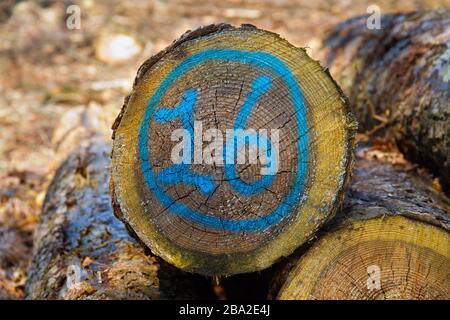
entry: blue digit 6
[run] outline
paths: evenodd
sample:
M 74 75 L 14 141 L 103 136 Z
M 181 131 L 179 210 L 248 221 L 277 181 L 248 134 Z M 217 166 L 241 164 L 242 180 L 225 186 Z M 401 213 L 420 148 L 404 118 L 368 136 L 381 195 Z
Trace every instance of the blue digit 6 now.
M 274 178 L 274 174 L 265 175 L 261 178 L 253 182 L 246 182 L 241 179 L 240 178 L 236 170 L 236 164 L 237 151 L 246 145 L 256 145 L 259 150 L 265 152 L 267 159 L 272 159 L 271 155 L 272 149 L 270 140 L 266 137 L 260 134 L 248 133 L 245 140 L 241 139 L 235 134 L 233 139 L 227 142 L 225 149 L 224 147 L 225 166 L 224 170 L 225 176 L 231 187 L 240 193 L 249 196 L 261 192 L 270 185 L 272 184 Z M 260 96 L 269 90 L 270 86 L 270 78 L 264 75 L 257 78 L 252 82 L 251 91 L 244 102 L 243 106 L 241 108 L 234 125 L 234 132 L 245 127 L 249 116 Z M 273 167 L 277 165 L 274 163 L 267 163 L 268 166 Z M 260 145 L 267 146 L 265 150 L 259 149 Z M 235 151 L 231 153 L 226 152 L 226 149 L 231 149 Z M 225 157 L 230 157 L 230 154 L 234 158 L 232 159 Z

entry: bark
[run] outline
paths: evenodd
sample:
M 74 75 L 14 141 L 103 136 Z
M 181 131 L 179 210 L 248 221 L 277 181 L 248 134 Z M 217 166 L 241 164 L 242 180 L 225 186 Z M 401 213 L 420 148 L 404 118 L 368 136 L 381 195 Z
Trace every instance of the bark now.
M 359 17 L 348 20 L 337 26 L 324 42 L 324 47 L 326 54 L 326 64 L 330 66 L 331 73 L 341 85 L 356 113 L 361 129 L 371 133 L 384 134 L 396 141 L 401 151 L 410 159 L 428 168 L 436 175 L 440 177 L 440 182 L 447 195 L 450 191 L 450 23 L 450 10 L 439 10 L 431 12 L 383 15 L 381 21 L 381 29 L 369 30 L 366 26 L 367 17 Z
M 402 168 L 365 159 L 357 159 L 351 181 L 344 202 L 343 207 L 329 223 L 317 234 L 317 238 L 307 245 L 300 248 L 290 257 L 276 268 L 269 293 L 269 298 L 274 298 L 281 295 L 287 299 L 286 292 L 280 291 L 281 287 L 291 281 L 300 262 L 310 253 L 320 244 L 326 241 L 330 241 L 331 236 L 347 228 L 352 233 L 353 223 L 357 222 L 372 221 L 378 219 L 382 220 L 392 216 L 397 217 L 405 217 L 409 221 L 425 224 L 430 228 L 430 234 L 436 230 L 443 230 L 448 235 L 450 231 L 450 219 L 449 215 L 450 203 L 445 195 L 434 189 L 428 181 L 422 178 L 413 176 Z M 338 251 L 343 238 L 338 237 L 333 250 Z M 446 271 L 450 261 L 448 256 L 445 265 L 437 266 L 442 270 Z M 351 292 L 346 292 L 344 298 L 349 298 Z M 287 293 L 290 297 L 295 298 L 295 294 Z M 405 282 L 401 282 L 397 285 L 405 285 Z M 322 252 L 321 255 L 327 255 L 327 252 Z M 304 278 L 304 283 L 310 281 Z M 397 298 L 407 298 L 401 296 Z
M 208 280 L 179 271 L 148 252 L 130 236 L 125 227 L 113 214 L 108 188 L 109 180 L 110 146 L 98 133 L 86 128 L 75 133 L 62 135 L 75 144 L 74 150 L 58 169 L 48 190 L 34 244 L 33 257 L 25 290 L 29 299 L 184 299 L 211 298 L 212 294 Z M 66 154 L 68 150 L 60 145 L 60 154 Z M 78 113 L 82 119 L 87 117 L 85 112 Z M 74 137 L 83 137 L 81 142 Z
M 356 166 L 342 210 L 328 225 L 328 230 L 353 219 L 369 219 L 386 215 L 400 215 L 440 227 L 448 231 L 450 230 L 450 219 L 449 215 L 450 201 L 441 193 L 435 189 L 425 178 L 417 177 L 406 171 L 400 166 L 395 166 L 385 163 L 379 163 L 375 161 L 361 159 L 356 162 Z

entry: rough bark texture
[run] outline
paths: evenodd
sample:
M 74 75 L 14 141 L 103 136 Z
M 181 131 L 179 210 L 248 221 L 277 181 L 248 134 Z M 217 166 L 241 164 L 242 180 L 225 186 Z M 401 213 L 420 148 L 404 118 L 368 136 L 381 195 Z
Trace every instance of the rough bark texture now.
M 110 153 L 110 145 L 98 134 L 85 134 L 93 131 L 86 128 L 81 136 L 85 138 L 83 146 L 76 148 L 58 169 L 48 190 L 35 240 L 33 257 L 26 286 L 27 298 L 32 299 L 182 299 L 211 298 L 212 294 L 209 283 L 206 279 L 179 271 L 148 252 L 130 236 L 122 223 L 114 217 L 111 206 L 111 199 L 108 193 Z M 79 134 L 72 132 L 70 141 L 79 145 L 74 136 Z M 80 118 L 86 118 L 86 114 L 81 111 Z M 71 134 L 63 134 L 67 140 Z
M 359 17 L 351 19 L 337 26 L 324 43 L 326 54 L 326 64 L 330 66 L 332 75 L 336 78 L 349 98 L 351 104 L 355 109 L 360 125 L 360 129 L 379 133 L 383 132 L 396 140 L 401 151 L 410 159 L 423 165 L 439 176 L 442 187 L 449 194 L 450 188 L 450 10 L 440 10 L 431 12 L 383 15 L 381 21 L 381 29 L 369 30 L 366 26 L 367 17 Z
M 343 208 L 337 214 L 318 234 L 316 240 L 301 248 L 284 262 L 279 265 L 275 274 L 269 294 L 269 298 L 275 298 L 284 284 L 289 282 L 290 274 L 298 264 L 299 260 L 315 246 L 320 240 L 336 231 L 349 226 L 354 222 L 376 219 L 393 216 L 407 217 L 410 221 L 419 221 L 450 233 L 450 203 L 447 197 L 437 191 L 426 181 L 407 172 L 403 168 L 364 159 L 357 159 L 349 188 L 345 198 Z M 448 270 L 449 263 L 447 259 L 447 264 L 440 267 Z
M 436 190 L 426 181 L 407 172 L 400 167 L 379 163 L 375 161 L 361 159 L 357 161 L 352 180 L 341 212 L 327 226 L 329 230 L 345 221 L 353 219 L 369 219 L 385 215 L 401 215 L 437 226 L 450 231 L 450 219 L 449 215 L 450 203 L 448 199 Z

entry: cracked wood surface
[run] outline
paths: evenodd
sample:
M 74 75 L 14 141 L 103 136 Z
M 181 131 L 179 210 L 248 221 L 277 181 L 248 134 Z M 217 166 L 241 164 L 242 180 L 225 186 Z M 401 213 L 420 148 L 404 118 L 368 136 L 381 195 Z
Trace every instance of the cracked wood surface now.
M 228 275 L 265 269 L 278 259 L 291 253 L 296 247 L 310 238 L 321 224 L 332 216 L 341 200 L 351 164 L 355 123 L 341 91 L 319 63 L 309 58 L 303 49 L 296 48 L 275 34 L 245 24 L 238 28 L 222 24 L 208 26 L 187 33 L 165 50 L 145 62 L 138 71 L 132 93 L 126 98 L 124 106 L 113 127 L 114 134 L 112 177 L 111 189 L 116 213 L 154 253 L 179 268 L 207 275 Z M 169 114 L 182 103 L 189 103 L 188 96 L 193 89 L 199 97 L 191 120 L 202 121 L 204 129 L 211 128 L 222 130 L 231 129 L 248 99 L 254 103 L 254 111 L 250 112 L 245 129 L 280 129 L 279 170 L 269 185 L 263 185 L 258 192 L 246 194 L 253 182 L 264 179 L 259 173 L 260 165 L 237 165 L 237 176 L 231 178 L 221 166 L 193 165 L 192 169 L 195 174 L 211 176 L 214 186 L 209 194 L 194 183 L 165 184 L 156 177 L 171 166 L 170 157 L 172 148 L 171 133 L 187 120 L 155 121 L 152 116 L 163 108 Z M 236 187 L 236 180 L 243 182 Z

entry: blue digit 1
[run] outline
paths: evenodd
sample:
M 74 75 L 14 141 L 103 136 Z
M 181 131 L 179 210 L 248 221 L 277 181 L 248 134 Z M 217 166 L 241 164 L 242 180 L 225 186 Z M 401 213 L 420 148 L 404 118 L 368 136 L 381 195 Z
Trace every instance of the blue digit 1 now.
M 213 191 L 214 187 L 214 182 L 212 177 L 195 173 L 190 170 L 190 163 L 192 163 L 192 147 L 194 143 L 193 116 L 193 110 L 197 101 L 198 93 L 194 90 L 187 90 L 184 94 L 181 102 L 174 109 L 165 108 L 161 108 L 156 111 L 155 118 L 157 122 L 164 123 L 175 119 L 179 117 L 181 118 L 183 128 L 189 132 L 191 141 L 190 145 L 191 149 L 189 153 L 191 157 L 189 163 L 177 164 L 162 170 L 157 176 L 158 181 L 165 184 L 174 184 L 179 183 L 196 186 L 204 193 L 209 193 Z

